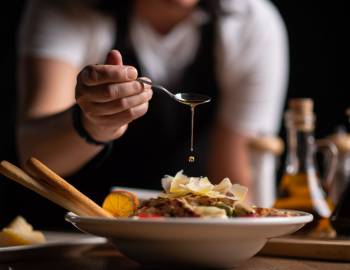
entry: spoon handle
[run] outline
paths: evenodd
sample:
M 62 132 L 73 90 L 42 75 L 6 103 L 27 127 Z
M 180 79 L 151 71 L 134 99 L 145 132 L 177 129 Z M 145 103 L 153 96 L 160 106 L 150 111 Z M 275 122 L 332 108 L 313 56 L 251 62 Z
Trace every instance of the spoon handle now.
M 136 80 L 142 83 L 147 84 L 152 86 L 152 88 L 160 90 L 164 92 L 170 96 L 172 98 L 176 100 L 175 95 L 165 88 L 163 86 L 154 84 L 152 82 L 139 78 L 136 79 Z
M 137 78 L 136 80 L 142 83 L 153 86 L 152 82 L 145 80 L 141 78 Z

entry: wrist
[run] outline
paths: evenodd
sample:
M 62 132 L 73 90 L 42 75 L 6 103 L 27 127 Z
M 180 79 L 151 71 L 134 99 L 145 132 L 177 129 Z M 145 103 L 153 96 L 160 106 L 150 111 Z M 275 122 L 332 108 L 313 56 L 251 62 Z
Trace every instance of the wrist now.
M 102 142 L 107 142 L 112 140 L 102 134 L 101 135 L 103 129 L 98 126 L 98 125 L 93 123 L 89 118 L 82 113 L 81 115 L 81 119 L 82 125 L 86 131 L 94 140 Z
M 83 139 L 89 144 L 99 146 L 106 146 L 111 144 L 112 140 L 105 139 L 101 139 L 97 137 L 94 136 L 96 136 L 91 130 L 90 126 L 87 122 L 86 120 L 87 120 L 84 116 L 78 104 L 77 104 L 72 107 L 72 118 L 73 126 L 78 135 Z

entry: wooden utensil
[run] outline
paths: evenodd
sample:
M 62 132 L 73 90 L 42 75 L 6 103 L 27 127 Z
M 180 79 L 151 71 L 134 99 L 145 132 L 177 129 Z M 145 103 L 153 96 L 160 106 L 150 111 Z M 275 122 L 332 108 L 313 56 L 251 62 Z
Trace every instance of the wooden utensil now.
M 45 171 L 48 175 L 49 171 L 52 174 L 45 179 L 31 176 L 21 169 L 7 161 L 2 161 L 0 164 L 0 173 L 6 176 L 10 179 L 26 187 L 57 204 L 69 211 L 73 212 L 78 215 L 85 216 L 89 216 L 112 217 L 112 215 L 107 212 L 73 187 L 70 184 L 50 170 L 43 164 L 37 160 L 27 162 L 33 170 L 40 171 L 43 176 Z M 61 181 L 59 186 L 56 181 Z M 56 180 L 58 176 L 60 180 Z M 38 169 L 39 165 L 42 166 Z
M 31 157 L 26 164 L 26 168 L 28 168 L 30 174 L 34 176 L 39 180 L 43 181 L 47 184 L 54 190 L 61 194 L 64 197 L 68 198 L 77 204 L 92 216 L 106 216 L 111 217 L 112 215 L 110 214 L 94 202 L 89 198 L 83 194 L 73 186 L 46 166 L 36 158 Z

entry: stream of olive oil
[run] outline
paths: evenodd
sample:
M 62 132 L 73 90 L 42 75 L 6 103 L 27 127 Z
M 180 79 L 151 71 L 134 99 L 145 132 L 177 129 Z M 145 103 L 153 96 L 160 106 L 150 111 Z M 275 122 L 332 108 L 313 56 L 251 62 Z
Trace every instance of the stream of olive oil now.
M 188 162 L 192 163 L 195 162 L 195 158 L 196 159 L 193 152 L 194 152 L 194 123 L 195 107 L 200 103 L 193 101 L 187 100 L 183 100 L 182 103 L 190 106 L 191 110 L 191 126 L 190 143 L 190 150 L 191 154 L 188 157 Z
M 188 162 L 192 163 L 195 162 L 196 158 L 194 154 L 194 124 L 195 110 L 196 106 L 207 102 L 207 101 L 194 100 L 186 99 L 182 99 L 181 102 L 182 103 L 186 105 L 190 106 L 191 110 L 191 126 L 190 145 L 190 154 L 188 157 Z
M 194 120 L 195 108 L 196 104 L 190 104 L 191 110 L 191 141 L 190 150 L 192 154 L 189 156 L 188 161 L 192 163 L 195 162 L 195 156 L 193 155 L 194 147 Z

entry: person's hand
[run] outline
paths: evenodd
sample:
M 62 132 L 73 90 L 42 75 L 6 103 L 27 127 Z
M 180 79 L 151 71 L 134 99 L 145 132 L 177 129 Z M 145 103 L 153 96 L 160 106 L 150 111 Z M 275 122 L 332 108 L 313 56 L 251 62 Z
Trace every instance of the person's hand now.
M 138 77 L 137 70 L 133 67 L 123 65 L 122 58 L 118 51 L 114 50 L 108 54 L 105 65 L 90 65 L 84 68 L 79 74 L 77 79 L 76 94 L 76 101 L 82 110 L 82 121 L 85 128 L 90 135 L 96 140 L 105 142 L 113 140 L 118 138 L 124 134 L 129 123 L 145 114 L 148 109 L 148 102 L 151 98 L 153 93 L 150 86 L 134 80 Z

